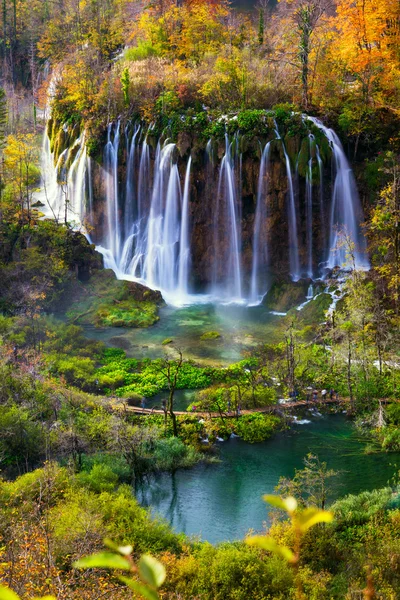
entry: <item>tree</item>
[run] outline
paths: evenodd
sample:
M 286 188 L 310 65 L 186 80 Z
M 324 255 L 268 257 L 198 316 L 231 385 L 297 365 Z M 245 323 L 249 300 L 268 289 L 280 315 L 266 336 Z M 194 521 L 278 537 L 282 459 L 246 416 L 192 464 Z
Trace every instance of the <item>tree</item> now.
M 177 388 L 179 371 L 181 370 L 183 363 L 183 357 L 182 352 L 178 349 L 179 356 L 179 360 L 164 359 L 161 371 L 167 380 L 169 392 L 165 415 L 166 420 L 168 412 L 173 422 L 173 433 L 176 438 L 178 433 L 176 416 L 174 412 L 174 395 Z
M 328 480 L 338 475 L 338 472 L 327 468 L 327 463 L 319 460 L 319 457 L 309 452 L 303 460 L 305 467 L 300 470 L 295 469 L 295 476 L 291 479 L 281 477 L 277 486 L 275 489 L 281 494 L 285 495 L 289 494 L 295 497 L 303 505 L 310 504 L 324 510 L 326 506 L 328 493 Z
M 129 70 L 126 66 L 123 71 L 121 77 L 121 84 L 124 100 L 125 105 L 129 107 L 129 89 L 130 81 Z
M 280 15 L 288 19 L 291 26 L 295 25 L 295 33 L 297 41 L 297 61 L 299 64 L 301 76 L 302 104 L 305 109 L 308 107 L 310 100 L 310 91 L 309 87 L 310 71 L 310 59 L 313 48 L 313 42 L 316 30 L 321 23 L 323 19 L 330 11 L 333 6 L 333 0 L 279 0 L 280 4 Z
M 7 98 L 4 89 L 0 87 L 0 151 L 4 145 L 5 129 L 7 120 Z
M 10 203 L 18 206 L 19 210 L 18 218 L 20 223 L 28 222 L 30 224 L 32 216 L 31 208 L 34 185 L 38 182 L 40 173 L 36 165 L 37 159 L 37 151 L 34 146 L 34 136 L 31 134 L 19 134 L 15 136 L 8 136 L 6 146 L 4 152 L 4 169 L 6 177 L 5 181 L 8 198 Z
M 259 12 L 259 16 L 258 37 L 258 42 L 261 47 L 264 43 L 264 31 L 265 27 L 264 20 L 264 11 L 261 7 Z
M 374 267 L 385 285 L 395 304 L 396 311 L 398 313 L 400 297 L 400 159 L 392 152 L 387 152 L 382 171 L 388 178 L 388 182 L 382 190 L 377 204 L 372 211 L 368 234 L 373 255 Z

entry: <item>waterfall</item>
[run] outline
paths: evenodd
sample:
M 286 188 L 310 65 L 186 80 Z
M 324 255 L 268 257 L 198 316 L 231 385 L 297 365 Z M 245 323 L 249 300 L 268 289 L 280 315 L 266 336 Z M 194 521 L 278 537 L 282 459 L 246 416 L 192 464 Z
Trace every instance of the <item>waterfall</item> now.
M 289 251 L 290 273 L 293 281 L 298 281 L 301 276 L 300 272 L 299 249 L 298 239 L 297 216 L 295 201 L 294 189 L 291 169 L 290 160 L 283 142 L 282 140 L 282 145 L 285 158 L 288 186 L 288 216 L 289 238 Z
M 306 230 L 307 234 L 306 238 L 307 244 L 307 277 L 313 280 L 313 205 L 312 207 L 313 199 L 313 162 L 312 151 L 314 138 L 310 133 L 309 138 L 309 149 L 310 157 L 307 165 L 306 176 Z
M 293 281 L 298 281 L 301 277 L 300 269 L 299 248 L 298 238 L 297 215 L 293 179 L 289 156 L 288 156 L 284 142 L 280 135 L 276 122 L 275 123 L 275 131 L 277 138 L 281 141 L 285 159 L 288 187 L 288 222 L 289 244 L 289 256 L 290 274 Z
M 315 147 L 318 166 L 319 180 L 319 198 L 320 220 L 320 234 L 323 251 L 324 254 L 326 251 L 326 229 L 324 199 L 324 182 L 323 177 L 324 173 L 323 168 L 323 162 L 320 154 L 320 150 L 318 144 L 316 144 Z
M 180 241 L 180 248 L 178 274 L 178 293 L 181 298 L 187 297 L 188 293 L 189 270 L 190 266 L 190 254 L 189 221 L 190 180 L 191 166 L 192 159 L 190 156 L 189 158 L 186 171 L 184 187 L 181 224 Z
M 177 281 L 177 255 L 179 247 L 180 229 L 180 216 L 181 194 L 179 174 L 177 164 L 173 162 L 173 156 L 175 149 L 175 144 L 169 143 L 162 149 L 158 146 L 156 159 L 154 184 L 147 230 L 147 246 L 143 277 L 151 287 L 160 288 L 167 292 L 173 293 L 176 289 Z
M 116 264 L 119 263 L 121 244 L 121 222 L 119 213 L 118 180 L 118 157 L 120 133 L 120 122 L 119 120 L 114 130 L 114 137 L 112 141 L 111 134 L 113 130 L 113 124 L 109 123 L 107 131 L 107 142 L 104 151 L 104 161 L 106 188 L 107 226 L 106 247 L 112 251 Z
M 127 136 L 127 160 L 126 183 L 125 201 L 124 220 L 124 234 L 125 240 L 132 234 L 132 227 L 137 218 L 137 202 L 134 178 L 135 170 L 136 146 L 136 140 L 141 127 L 135 126 L 130 144 L 129 145 Z
M 151 195 L 150 154 L 146 136 L 143 142 L 141 151 L 136 146 L 136 136 L 132 138 L 131 151 L 140 154 L 139 165 L 138 179 L 136 191 L 136 220 L 133 220 L 133 211 L 132 214 L 132 221 L 130 225 L 126 226 L 126 233 L 127 237 L 124 246 L 121 259 L 121 269 L 134 277 L 143 278 L 144 263 L 146 254 L 147 240 L 147 222 L 145 215 L 149 210 Z M 132 194 L 133 196 L 135 188 L 132 180 L 133 172 L 131 178 Z M 135 146 L 133 150 L 132 145 Z
M 267 203 L 268 185 L 266 178 L 268 172 L 271 142 L 268 142 L 264 148 L 261 159 L 258 183 L 257 200 L 254 224 L 253 251 L 249 303 L 253 305 L 259 304 L 267 290 L 266 270 L 268 262 L 268 243 L 266 227 L 267 225 Z
M 331 269 L 338 266 L 343 267 L 348 266 L 348 261 L 346 243 L 342 236 L 348 237 L 350 242 L 354 244 L 354 259 L 356 268 L 368 269 L 370 265 L 367 255 L 365 238 L 361 230 L 361 223 L 363 219 L 363 214 L 356 184 L 353 173 L 343 149 L 341 142 L 335 132 L 322 124 L 320 120 L 312 117 L 308 117 L 324 134 L 329 141 L 333 153 L 334 169 L 334 178 L 329 229 L 329 254 L 326 261 L 327 267 Z
M 242 286 L 240 256 L 240 224 L 238 202 L 238 193 L 236 179 L 235 162 L 232 156 L 232 148 L 233 142 L 229 142 L 228 134 L 225 134 L 225 154 L 221 161 L 218 185 L 216 215 L 214 221 L 214 250 L 215 254 L 213 280 L 214 293 L 217 297 L 222 295 L 234 301 L 242 301 Z M 237 137 L 234 141 L 236 147 Z
M 153 288 L 160 289 L 170 303 L 178 305 L 199 301 L 247 302 L 250 306 L 259 304 L 267 290 L 271 257 L 276 255 L 273 235 L 279 226 L 275 207 L 272 214 L 269 202 L 277 203 L 271 182 L 272 150 L 278 144 L 269 142 L 262 149 L 258 174 L 254 179 L 249 179 L 253 171 L 241 156 L 239 133 L 230 139 L 225 135 L 224 156 L 219 160 L 217 143 L 210 139 L 205 150 L 205 170 L 202 178 L 193 172 L 194 155 L 187 160 L 181 159 L 174 143 L 165 142 L 154 149 L 147 137 L 152 130 L 151 126 L 146 130 L 139 124 L 125 128 L 126 162 L 126 181 L 119 182 L 120 121 L 108 125 L 102 169 L 86 155 L 85 132 L 60 154 L 55 166 L 48 136 L 44 136 L 42 150 L 42 190 L 34 196 L 45 205 L 45 215 L 80 227 L 86 222 L 92 228 L 103 222 L 102 230 L 94 232 L 107 267 L 113 268 L 119 277 L 139 281 Z M 293 168 L 286 147 L 276 127 L 276 135 L 282 145 L 282 159 L 287 177 L 287 219 L 287 251 L 291 277 L 295 282 L 302 276 L 315 277 L 317 261 L 327 267 L 344 266 L 346 261 L 346 248 L 338 247 L 341 231 L 345 230 L 355 243 L 355 261 L 357 267 L 368 267 L 365 245 L 360 226 L 362 214 L 354 178 L 337 135 L 317 120 L 307 117 L 327 138 L 332 148 L 333 179 L 331 204 L 324 206 L 324 166 L 319 148 L 313 135 L 308 136 L 309 155 L 305 173 L 305 195 L 299 181 L 298 161 Z M 209 296 L 191 295 L 191 264 L 198 270 L 200 264 L 205 264 L 202 283 L 212 289 Z M 102 177 L 105 202 L 103 208 L 93 196 L 92 178 L 95 177 L 97 191 L 99 173 Z M 194 248 L 205 248 L 204 263 L 199 264 Z M 299 231 L 306 233 L 300 266 Z M 320 228 L 316 227 L 316 214 L 320 214 Z M 299 214 L 305 215 L 305 223 L 299 223 Z

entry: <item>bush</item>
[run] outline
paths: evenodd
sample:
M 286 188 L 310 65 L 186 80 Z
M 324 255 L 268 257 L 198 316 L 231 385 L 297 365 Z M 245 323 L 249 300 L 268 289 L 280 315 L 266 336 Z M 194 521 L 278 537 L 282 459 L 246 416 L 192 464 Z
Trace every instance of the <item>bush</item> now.
M 125 51 L 124 56 L 125 59 L 132 62 L 146 59 L 150 57 L 158 56 L 159 54 L 158 50 L 148 41 L 140 41 L 136 47 L 129 48 Z
M 382 511 L 391 498 L 391 488 L 385 488 L 380 490 L 365 491 L 357 495 L 349 495 L 343 499 L 336 502 L 332 507 L 332 511 L 334 512 L 335 520 L 339 526 L 361 525 L 366 522 L 378 513 Z
M 112 469 L 112 468 L 104 464 L 94 464 L 90 472 L 82 472 L 77 475 L 77 480 L 78 484 L 92 491 L 97 493 L 114 491 L 118 482 L 118 476 Z
M 189 467 L 194 465 L 202 457 L 191 447 L 186 446 L 182 440 L 175 437 L 174 437 L 157 440 L 155 446 L 153 455 L 154 459 L 154 467 L 157 469 L 167 471 L 173 471 L 179 468 Z
M 261 442 L 269 438 L 278 428 L 281 422 L 279 418 L 275 416 L 266 414 L 266 415 L 259 413 L 253 413 L 253 414 L 242 416 L 238 421 L 235 429 L 237 434 L 246 442 L 253 443 Z

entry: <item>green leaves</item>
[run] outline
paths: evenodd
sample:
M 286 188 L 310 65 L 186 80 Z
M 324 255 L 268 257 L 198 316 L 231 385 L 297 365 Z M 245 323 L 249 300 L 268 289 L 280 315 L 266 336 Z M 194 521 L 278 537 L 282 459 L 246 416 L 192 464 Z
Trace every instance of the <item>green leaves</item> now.
M 316 524 L 321 523 L 329 523 L 333 521 L 333 515 L 330 511 L 321 510 L 317 508 L 310 507 L 295 516 L 295 522 L 298 527 L 302 532 L 306 532 L 310 528 Z
M 159 600 L 159 596 L 158 596 L 157 592 L 143 584 L 130 578 L 125 577 L 121 576 L 119 579 L 124 583 L 132 590 L 139 593 L 142 596 L 148 600 Z
M 20 600 L 18 595 L 12 590 L 4 586 L 0 586 L 0 600 Z
M 279 545 L 273 538 L 265 536 L 254 536 L 246 539 L 246 543 L 252 546 L 256 546 L 264 550 L 270 551 L 279 556 L 285 560 L 290 563 L 296 562 L 296 558 L 294 553 L 287 546 Z
M 295 498 L 290 496 L 286 498 L 282 498 L 278 496 L 272 495 L 264 495 L 263 500 L 273 506 L 290 514 L 294 512 L 297 508 L 298 504 Z
M 166 574 L 164 566 L 158 561 L 150 555 L 146 554 L 141 557 L 139 563 L 138 568 L 141 579 L 147 582 L 152 586 L 156 588 L 160 587 L 165 580 Z
M 19 596 L 12 590 L 9 588 L 4 586 L 0 586 L 0 600 L 20 600 Z M 55 600 L 57 599 L 53 596 L 48 595 L 43 597 L 37 598 L 32 599 L 34 600 Z
M 93 567 L 111 569 L 130 570 L 131 566 L 130 562 L 125 558 L 117 554 L 112 553 L 108 552 L 103 552 L 84 557 L 75 562 L 73 566 L 76 568 L 95 568 Z
M 109 539 L 105 539 L 104 543 L 112 552 L 108 552 L 98 553 L 81 559 L 74 563 L 74 568 L 103 568 L 130 571 L 139 575 L 141 582 L 129 577 L 121 576 L 118 578 L 135 592 L 139 594 L 147 600 L 160 600 L 156 590 L 162 585 L 166 577 L 166 572 L 164 567 L 160 562 L 150 555 L 146 554 L 141 557 L 137 566 L 133 562 L 131 557 L 133 550 L 132 545 L 119 546 Z M 4 599 L 0 596 L 0 600 L 20 600 L 17 597 L 4 597 Z
M 295 498 L 291 496 L 284 498 L 273 495 L 266 495 L 262 498 L 274 507 L 286 512 L 290 518 L 295 535 L 296 540 L 295 552 L 288 547 L 277 543 L 272 537 L 266 536 L 253 536 L 246 539 L 246 543 L 251 546 L 255 546 L 267 551 L 271 552 L 282 558 L 287 562 L 293 565 L 297 565 L 299 558 L 301 536 L 309 529 L 313 526 L 319 523 L 328 523 L 333 521 L 333 513 L 313 507 L 307 508 L 300 512 L 297 510 L 298 504 Z

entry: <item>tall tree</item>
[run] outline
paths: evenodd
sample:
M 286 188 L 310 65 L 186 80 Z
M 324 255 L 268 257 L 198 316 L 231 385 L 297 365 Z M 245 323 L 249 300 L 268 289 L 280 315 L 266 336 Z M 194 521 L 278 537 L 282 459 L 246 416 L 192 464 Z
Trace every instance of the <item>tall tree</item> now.
M 295 29 L 297 41 L 297 60 L 299 64 L 301 76 L 302 104 L 305 109 L 308 107 L 310 99 L 309 81 L 310 77 L 310 58 L 313 48 L 313 40 L 315 31 L 322 21 L 324 16 L 328 15 L 333 7 L 333 0 L 278 0 L 280 3 L 279 11 L 281 16 L 288 18 L 290 24 L 295 25 Z

